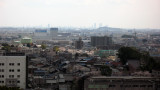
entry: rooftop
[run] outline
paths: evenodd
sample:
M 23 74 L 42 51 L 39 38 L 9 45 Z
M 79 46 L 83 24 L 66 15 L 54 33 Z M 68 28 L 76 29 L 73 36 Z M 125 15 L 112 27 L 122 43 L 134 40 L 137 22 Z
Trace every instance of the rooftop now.
M 97 79 L 146 79 L 155 78 L 153 77 L 142 77 L 128 76 L 95 76 L 97 77 L 92 77 L 90 78 Z

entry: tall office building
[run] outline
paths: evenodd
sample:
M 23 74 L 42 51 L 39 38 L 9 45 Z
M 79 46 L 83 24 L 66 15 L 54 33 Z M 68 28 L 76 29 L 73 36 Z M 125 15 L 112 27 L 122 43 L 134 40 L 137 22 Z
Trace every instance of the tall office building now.
M 35 36 L 39 37 L 38 36 L 40 37 L 47 36 L 47 30 L 45 29 L 39 29 L 35 30 L 35 34 L 34 32 Z
M 50 35 L 52 39 L 56 38 L 58 34 L 58 28 L 50 28 Z
M 48 32 L 47 29 L 36 29 L 34 33 L 33 41 L 34 40 L 48 40 L 49 38 Z
M 26 57 L 24 53 L 6 53 L 2 56 L 0 56 L 0 86 L 15 87 L 19 87 L 23 89 L 27 88 L 26 87 Z
M 83 47 L 83 42 L 81 38 L 80 37 L 78 41 L 75 41 L 75 48 L 78 49 L 82 49 Z
M 112 43 L 112 37 L 104 36 L 92 36 L 91 39 L 91 45 L 94 46 L 105 46 L 113 44 Z

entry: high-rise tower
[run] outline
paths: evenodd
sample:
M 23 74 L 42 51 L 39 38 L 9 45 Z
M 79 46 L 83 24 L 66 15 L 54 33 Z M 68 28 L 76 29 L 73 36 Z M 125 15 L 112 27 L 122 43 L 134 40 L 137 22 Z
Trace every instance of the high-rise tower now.
M 50 28 L 50 35 L 52 39 L 56 38 L 58 34 L 58 28 Z

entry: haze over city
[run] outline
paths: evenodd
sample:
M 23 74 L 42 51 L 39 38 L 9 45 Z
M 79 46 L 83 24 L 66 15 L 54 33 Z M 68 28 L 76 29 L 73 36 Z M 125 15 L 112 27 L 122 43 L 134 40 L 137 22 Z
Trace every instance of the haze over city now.
M 160 0 L 0 0 L 0 90 L 160 90 Z
M 46 26 L 49 24 L 52 26 L 63 26 L 84 27 L 91 27 L 95 22 L 98 26 L 100 24 L 104 26 L 116 27 L 121 28 L 150 28 L 159 29 L 160 27 L 160 0 L 0 0 L 0 27 L 22 27 L 31 26 L 29 27 L 36 26 Z

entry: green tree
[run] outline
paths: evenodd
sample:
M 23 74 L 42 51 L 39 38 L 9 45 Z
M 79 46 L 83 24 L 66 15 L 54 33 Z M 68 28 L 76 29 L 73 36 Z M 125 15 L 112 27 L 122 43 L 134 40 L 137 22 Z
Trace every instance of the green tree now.
M 141 54 L 136 48 L 132 47 L 121 47 L 118 51 L 118 57 L 120 58 L 120 62 L 121 61 L 123 65 L 125 65 L 128 59 L 138 59 L 139 60 L 141 56 Z
M 11 45 L 11 47 L 14 47 L 14 45 Z
M 46 49 L 46 45 L 44 44 L 42 44 L 41 47 L 42 49 Z
M 81 54 L 82 58 L 84 55 L 84 57 L 88 57 L 89 55 L 86 53 Z
M 75 59 L 78 59 L 79 55 L 79 53 L 76 53 L 75 55 Z
M 31 47 L 31 44 L 29 43 L 27 43 L 27 47 Z
M 23 36 L 19 35 L 18 34 L 18 38 L 21 38 Z
M 54 46 L 53 49 L 53 51 L 58 52 L 59 51 L 59 47 L 58 46 Z
M 2 43 L 2 46 L 9 46 L 9 44 L 7 43 Z
M 0 35 L 0 40 L 2 40 L 2 37 Z
M 11 47 L 9 46 L 4 46 L 3 45 L 2 50 L 10 51 L 11 49 Z
M 154 58 L 150 56 L 149 52 L 141 52 L 141 62 L 145 63 L 141 65 L 140 69 L 143 71 L 145 71 L 146 70 L 151 72 L 153 69 L 156 70 L 160 70 L 160 63 L 156 62 Z
M 144 71 L 146 70 L 152 72 L 153 69 L 160 69 L 160 65 L 159 67 L 160 64 L 155 61 L 150 55 L 146 54 L 144 56 L 144 53 L 141 59 L 142 61 L 143 59 L 144 65 L 139 68 Z
M 112 69 L 109 68 L 111 67 L 104 65 L 100 67 L 101 74 L 107 76 L 111 76 L 112 72 Z

